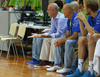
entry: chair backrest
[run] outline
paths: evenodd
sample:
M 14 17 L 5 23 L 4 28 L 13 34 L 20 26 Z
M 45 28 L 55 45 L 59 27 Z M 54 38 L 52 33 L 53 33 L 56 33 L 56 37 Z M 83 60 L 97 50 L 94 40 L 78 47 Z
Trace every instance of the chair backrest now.
M 17 28 L 17 23 L 12 23 L 14 24 L 11 24 L 9 32 L 10 35 L 15 36 L 15 35 Z
M 17 35 L 21 37 L 22 39 L 24 37 L 26 30 L 26 24 L 22 24 L 19 26 L 18 33 Z

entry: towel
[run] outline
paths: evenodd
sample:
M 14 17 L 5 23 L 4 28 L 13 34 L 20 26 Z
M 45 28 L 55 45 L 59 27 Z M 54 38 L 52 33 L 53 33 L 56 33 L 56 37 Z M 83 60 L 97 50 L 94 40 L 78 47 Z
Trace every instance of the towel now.
M 94 55 L 93 63 L 94 65 L 94 71 L 98 73 L 99 76 L 100 74 L 100 39 L 99 39 L 96 44 Z

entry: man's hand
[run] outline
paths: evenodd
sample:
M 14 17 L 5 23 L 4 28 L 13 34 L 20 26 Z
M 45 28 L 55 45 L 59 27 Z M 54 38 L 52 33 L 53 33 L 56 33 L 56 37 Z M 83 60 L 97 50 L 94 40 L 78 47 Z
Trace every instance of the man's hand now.
M 27 38 L 33 38 L 38 37 L 36 38 L 41 38 L 41 34 L 32 33 L 32 36 L 28 36 Z
M 94 41 L 98 40 L 100 35 L 97 33 L 95 33 L 94 31 L 88 35 L 91 41 L 92 40 L 96 40 Z
M 84 21 L 85 18 L 86 20 L 85 15 L 81 12 L 79 13 L 78 13 L 77 17 L 79 21 Z
M 58 39 L 55 43 L 55 45 L 54 43 L 55 47 L 61 47 L 62 43 L 63 43 L 62 39 Z

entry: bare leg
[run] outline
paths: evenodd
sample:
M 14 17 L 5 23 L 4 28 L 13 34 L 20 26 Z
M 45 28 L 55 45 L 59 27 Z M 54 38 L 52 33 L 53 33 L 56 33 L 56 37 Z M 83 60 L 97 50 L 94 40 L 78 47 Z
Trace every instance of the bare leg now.
M 79 59 L 84 59 L 85 54 L 86 50 L 86 48 L 87 42 L 88 42 L 86 37 L 85 36 L 81 36 L 80 38 L 79 36 L 78 43 L 78 55 Z
M 92 76 L 93 74 L 93 60 L 95 48 L 97 40 L 98 39 L 94 40 L 91 40 L 91 38 L 89 38 L 88 43 L 88 47 L 89 59 L 89 65 L 88 69 L 90 72 Z
M 78 62 L 78 67 L 81 73 L 83 70 L 83 64 L 86 51 L 86 47 L 87 43 L 88 42 L 86 37 L 85 36 L 81 36 L 80 38 L 79 36 L 78 45 L 78 57 L 79 55 Z
M 89 58 L 89 61 L 93 61 L 94 53 L 95 48 L 97 40 L 89 40 L 88 45 Z

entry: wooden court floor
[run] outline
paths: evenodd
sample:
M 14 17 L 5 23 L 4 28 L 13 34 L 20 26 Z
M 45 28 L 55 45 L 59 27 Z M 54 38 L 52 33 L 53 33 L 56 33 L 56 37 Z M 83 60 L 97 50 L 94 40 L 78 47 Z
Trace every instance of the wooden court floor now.
M 13 56 L 9 56 L 9 58 L 10 59 L 6 60 L 6 55 L 4 54 L 2 54 L 2 56 L 0 60 L 0 77 L 64 77 L 62 75 L 55 72 L 50 72 L 46 71 L 46 68 L 35 68 L 32 66 L 27 65 L 27 62 L 31 61 L 26 59 L 25 60 L 22 58 L 17 58 Z

